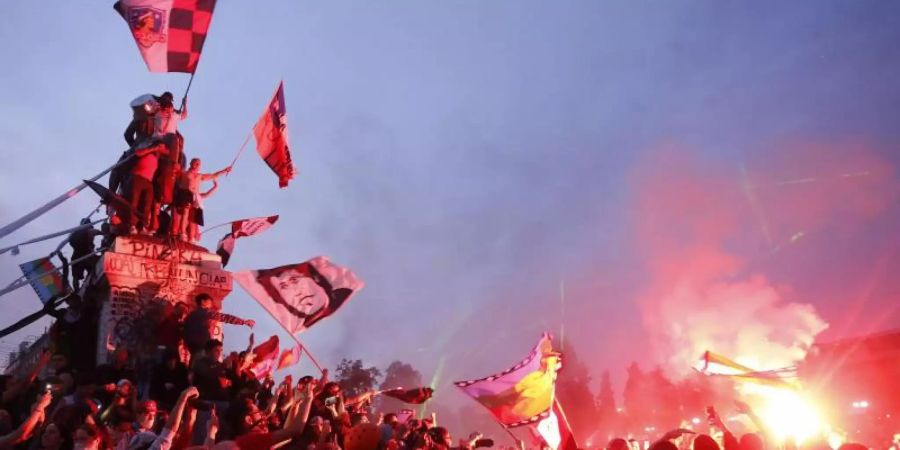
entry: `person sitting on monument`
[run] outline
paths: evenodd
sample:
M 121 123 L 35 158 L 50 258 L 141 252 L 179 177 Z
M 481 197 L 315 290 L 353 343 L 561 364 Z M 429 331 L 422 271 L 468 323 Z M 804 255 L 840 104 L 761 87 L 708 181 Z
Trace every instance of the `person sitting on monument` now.
M 213 339 L 212 333 L 217 322 L 238 325 L 245 325 L 252 328 L 256 322 L 252 320 L 246 320 L 229 314 L 223 313 L 213 310 L 213 299 L 209 294 L 201 293 L 195 297 L 196 307 L 187 317 L 184 324 L 184 336 L 185 344 L 190 351 L 193 359 L 203 350 L 208 341 Z
M 209 174 L 200 172 L 201 161 L 198 157 L 190 160 L 190 166 L 188 170 L 181 173 L 177 181 L 174 196 L 174 203 L 175 209 L 173 214 L 172 233 L 178 238 L 193 241 L 190 231 L 190 224 L 193 210 L 199 207 L 201 200 L 200 186 L 205 181 L 214 180 L 224 174 L 230 173 L 230 166 L 217 172 Z M 211 195 L 214 190 L 213 188 L 202 195 Z

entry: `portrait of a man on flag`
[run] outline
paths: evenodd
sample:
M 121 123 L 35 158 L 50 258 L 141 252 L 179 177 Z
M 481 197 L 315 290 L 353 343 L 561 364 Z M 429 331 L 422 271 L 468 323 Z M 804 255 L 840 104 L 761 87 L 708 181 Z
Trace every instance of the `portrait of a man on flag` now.
M 289 333 L 298 334 L 323 319 L 331 315 L 350 299 L 353 294 L 361 289 L 365 285 L 350 270 L 333 264 L 325 256 L 320 256 L 303 263 L 282 266 L 274 268 L 234 273 L 234 279 L 279 321 Z

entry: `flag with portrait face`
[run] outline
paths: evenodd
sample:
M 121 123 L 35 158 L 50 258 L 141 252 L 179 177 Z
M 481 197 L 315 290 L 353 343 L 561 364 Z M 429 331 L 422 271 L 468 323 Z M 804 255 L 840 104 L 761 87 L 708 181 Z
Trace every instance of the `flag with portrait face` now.
M 235 272 L 232 277 L 291 334 L 298 334 L 325 318 L 330 317 L 357 292 L 364 287 L 364 282 L 348 269 L 334 264 L 326 256 L 319 256 L 302 263 L 282 266 L 274 268 Z

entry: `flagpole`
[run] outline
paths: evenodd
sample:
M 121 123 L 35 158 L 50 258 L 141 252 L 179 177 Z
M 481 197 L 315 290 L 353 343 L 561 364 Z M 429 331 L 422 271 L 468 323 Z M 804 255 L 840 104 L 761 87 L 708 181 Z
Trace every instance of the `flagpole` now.
M 309 351 L 306 346 L 301 343 L 282 323 L 266 308 L 262 307 L 273 319 L 277 323 L 281 326 L 284 331 L 294 340 L 296 344 L 300 346 L 303 352 L 305 352 L 315 366 L 320 372 L 324 373 L 323 369 L 316 359 Z
M 0 239 L 32 221 L 77 194 L 88 185 L 83 182 L 42 206 L 14 221 L 0 228 Z M 124 160 L 120 161 L 106 169 L 90 179 L 90 181 L 95 181 L 131 158 L 129 157 Z
M 192 73 L 191 71 L 191 76 L 188 84 L 182 99 L 182 109 L 186 102 L 186 98 L 191 87 L 196 71 L 196 67 L 195 65 L 195 69 Z
M 572 438 L 573 442 L 575 442 L 577 448 L 577 440 L 563 408 L 562 408 L 561 404 L 556 396 L 554 396 L 554 403 L 560 413 L 561 418 L 565 423 L 567 427 Z
M 228 167 L 231 168 L 233 167 L 240 156 L 248 143 L 251 136 L 253 132 L 252 128 L 248 133 L 246 138 L 239 150 L 235 156 L 232 162 Z
M 511 438 L 518 449 L 518 444 L 520 440 L 514 435 L 508 427 L 503 424 L 498 420 L 497 422 L 507 433 Z

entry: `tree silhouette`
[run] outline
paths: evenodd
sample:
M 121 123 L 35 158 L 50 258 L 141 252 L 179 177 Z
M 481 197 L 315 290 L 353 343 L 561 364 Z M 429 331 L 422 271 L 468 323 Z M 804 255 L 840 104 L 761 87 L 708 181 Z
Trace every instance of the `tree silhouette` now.
M 345 397 L 352 397 L 374 389 L 378 382 L 378 379 L 381 375 L 381 371 L 375 367 L 364 368 L 361 360 L 342 359 L 336 370 L 337 377 L 335 381 L 340 385 L 344 393 Z
M 398 361 L 393 361 L 385 370 L 384 375 L 384 379 L 379 386 L 379 390 L 383 390 L 401 387 L 407 389 L 422 387 L 422 375 L 409 364 Z M 395 412 L 402 408 L 409 408 L 410 406 L 396 399 L 383 396 L 379 398 L 378 408 L 383 412 Z
M 565 347 L 562 351 L 563 355 L 563 368 L 560 370 L 556 385 L 556 396 L 562 406 L 573 432 L 578 439 L 585 439 L 595 432 L 598 415 L 597 407 L 594 401 L 594 396 L 590 388 L 591 377 L 588 369 L 584 363 L 579 360 L 576 352 L 571 342 L 567 342 Z

